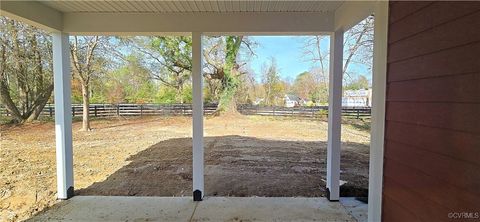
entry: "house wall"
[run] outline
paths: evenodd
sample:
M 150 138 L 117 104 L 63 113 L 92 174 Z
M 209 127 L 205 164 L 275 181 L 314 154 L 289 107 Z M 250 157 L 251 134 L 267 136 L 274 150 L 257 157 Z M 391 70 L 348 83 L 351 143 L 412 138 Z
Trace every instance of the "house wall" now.
M 480 2 L 390 2 L 389 23 L 387 87 L 383 198 L 382 215 L 383 221 L 455 221 L 449 213 L 471 212 L 473 217 L 480 215 Z
M 342 107 L 371 107 L 372 89 L 361 89 L 359 90 L 347 90 L 343 92 L 342 101 Z

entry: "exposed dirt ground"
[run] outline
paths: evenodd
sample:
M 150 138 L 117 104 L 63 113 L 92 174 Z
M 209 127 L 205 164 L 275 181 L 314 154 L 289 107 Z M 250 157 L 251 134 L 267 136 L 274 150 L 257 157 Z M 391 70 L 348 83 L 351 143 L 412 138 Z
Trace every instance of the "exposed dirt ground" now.
M 205 183 L 206 195 L 231 196 L 301 196 L 312 197 L 325 195 L 327 123 L 319 120 L 307 120 L 249 116 L 237 118 L 214 118 L 205 120 Z M 97 120 L 92 121 L 93 132 L 80 132 L 81 122 L 75 122 L 73 126 L 74 138 L 74 172 L 76 195 L 87 195 L 191 196 L 191 150 L 191 119 L 187 117 L 142 118 Z M 55 197 L 56 193 L 54 123 L 49 122 L 28 124 L 21 126 L 1 126 L 0 173 L 0 221 L 20 220 L 25 219 L 47 207 L 56 203 Z M 363 123 L 350 121 L 342 129 L 342 148 L 341 177 L 346 183 L 342 190 L 343 196 L 365 196 L 368 183 L 369 132 L 362 128 Z

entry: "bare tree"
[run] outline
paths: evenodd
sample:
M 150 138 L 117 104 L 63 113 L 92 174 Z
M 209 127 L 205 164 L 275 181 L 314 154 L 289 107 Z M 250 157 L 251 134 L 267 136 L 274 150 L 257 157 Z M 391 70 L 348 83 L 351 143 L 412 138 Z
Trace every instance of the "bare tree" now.
M 86 36 L 80 37 L 74 36 L 71 45 L 71 53 L 73 68 L 74 77 L 78 78 L 80 82 L 81 86 L 83 106 L 82 126 L 81 130 L 86 131 L 91 130 L 89 118 L 90 92 L 90 84 L 92 79 L 95 75 L 99 73 L 99 69 L 96 66 L 100 60 L 98 54 L 99 46 L 107 41 L 106 37 L 92 36 Z
M 374 17 L 370 16 L 364 20 L 354 26 L 345 33 L 344 38 L 344 64 L 343 69 L 344 75 L 344 82 L 347 83 L 355 79 L 351 74 L 349 68 L 351 64 L 358 63 L 370 67 L 372 66 L 373 48 L 373 39 Z
M 278 102 L 279 99 L 283 98 L 285 91 L 285 86 L 281 80 L 276 60 L 272 56 L 269 63 L 263 64 L 262 69 L 262 81 L 263 87 L 265 91 L 265 101 L 264 101 L 266 105 L 279 105 Z
M 328 65 L 329 53 L 328 48 L 324 48 L 322 45 L 322 42 L 327 39 L 327 36 L 313 36 L 306 39 L 303 46 L 304 56 L 307 60 L 312 62 L 318 65 L 318 67 L 310 70 L 314 77 L 315 84 L 319 85 L 323 85 L 323 87 L 318 87 L 319 91 L 318 93 L 320 98 L 327 98 L 328 92 L 328 83 L 329 69 Z M 325 100 L 321 102 L 326 102 Z
M 357 63 L 371 67 L 373 52 L 373 33 L 374 17 L 370 16 L 344 33 L 344 63 L 343 70 L 344 82 L 346 83 L 352 80 L 350 68 L 352 64 Z M 313 36 L 306 39 L 303 45 L 304 56 L 306 60 L 311 61 L 319 66 L 318 72 L 321 79 L 326 81 L 321 81 L 326 85 L 325 89 L 328 89 L 328 65 L 329 51 L 328 47 L 322 47 L 322 41 L 329 36 Z

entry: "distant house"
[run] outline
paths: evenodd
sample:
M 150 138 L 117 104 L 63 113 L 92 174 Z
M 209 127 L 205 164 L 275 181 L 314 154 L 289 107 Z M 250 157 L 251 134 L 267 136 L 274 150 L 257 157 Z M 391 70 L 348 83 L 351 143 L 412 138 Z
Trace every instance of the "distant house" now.
M 264 98 L 256 98 L 256 99 L 253 103 L 253 105 L 259 105 L 264 102 Z
M 299 97 L 295 95 L 291 94 L 286 94 L 284 98 L 285 104 L 284 102 L 285 107 L 295 107 L 304 105 L 305 101 Z
M 350 90 L 345 90 L 343 94 L 344 94 L 342 98 L 342 106 L 347 107 L 371 107 L 371 102 L 372 92 L 371 87 L 370 89 Z

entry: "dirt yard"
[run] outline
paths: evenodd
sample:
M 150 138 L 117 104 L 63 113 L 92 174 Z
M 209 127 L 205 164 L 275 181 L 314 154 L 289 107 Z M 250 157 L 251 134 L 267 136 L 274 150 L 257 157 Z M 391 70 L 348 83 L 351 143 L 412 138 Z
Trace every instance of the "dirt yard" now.
M 323 121 L 248 116 L 234 119 L 214 118 L 205 120 L 205 187 L 207 196 L 300 196 L 313 197 L 325 195 L 327 124 Z M 93 132 L 80 132 L 80 122 L 74 122 L 74 175 L 76 195 L 178 196 L 191 196 L 192 167 L 191 162 L 191 119 L 186 117 L 144 118 L 97 120 L 92 121 Z M 56 203 L 55 197 L 56 192 L 54 123 L 48 122 L 31 124 L 20 126 L 1 126 L 0 169 L 0 221 L 12 221 L 23 220 Z M 349 121 L 342 129 L 342 148 L 341 179 L 346 182 L 341 191 L 343 196 L 366 196 L 368 185 L 369 132 L 360 121 Z

